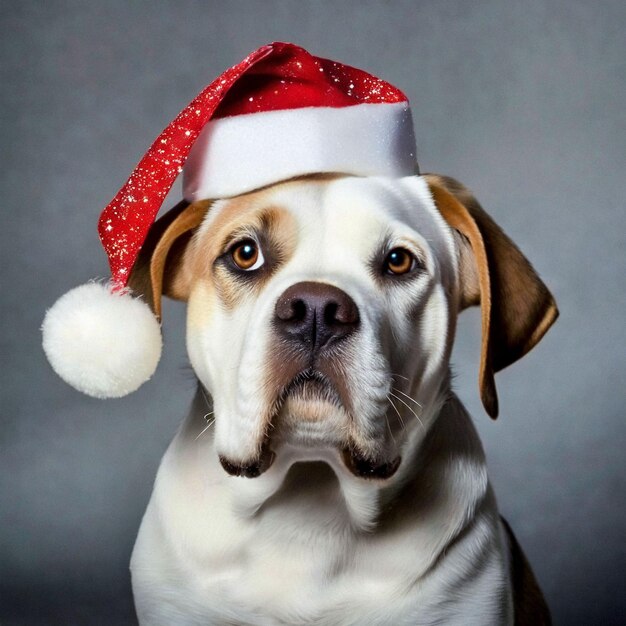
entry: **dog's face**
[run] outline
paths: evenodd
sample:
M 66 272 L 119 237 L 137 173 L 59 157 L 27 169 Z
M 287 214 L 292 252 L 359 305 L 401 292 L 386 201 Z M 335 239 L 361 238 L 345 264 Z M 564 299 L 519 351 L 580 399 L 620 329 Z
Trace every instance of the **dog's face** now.
M 464 232 L 467 209 L 449 193 L 423 177 L 394 179 L 329 176 L 293 180 L 238 197 L 198 207 L 202 221 L 168 273 L 166 292 L 188 301 L 187 347 L 194 370 L 214 400 L 215 445 L 225 471 L 254 478 L 268 469 L 276 455 L 300 450 L 304 458 L 314 458 L 314 451 L 331 451 L 347 471 L 364 478 L 389 479 L 400 465 L 407 441 L 414 450 L 447 393 L 448 364 L 457 313 L 465 305 L 500 298 L 485 276 L 501 290 L 498 277 L 513 272 L 525 298 L 530 298 L 524 280 L 536 287 L 538 279 L 518 250 L 514 250 L 528 267 L 487 259 L 485 247 L 477 252 L 474 232 Z M 522 355 L 545 331 L 552 301 L 540 289 L 543 302 L 534 307 L 544 312 L 521 331 L 508 318 L 520 319 L 518 299 L 514 316 L 507 313 L 509 305 L 488 309 L 486 334 L 495 327 L 503 346 L 511 333 L 518 353 L 507 357 L 483 344 L 482 385 L 486 406 L 492 392 L 493 371 Z M 510 258 L 512 243 L 503 235 L 487 246 L 491 258 Z M 172 239 L 185 230 L 174 225 Z M 500 245 L 504 253 L 492 252 Z
M 385 478 L 398 466 L 403 434 L 418 427 L 430 412 L 421 410 L 435 400 L 438 384 L 445 372 L 456 307 L 454 303 L 456 259 L 452 233 L 431 203 L 425 183 L 416 177 L 394 182 L 353 177 L 293 181 L 213 205 L 188 250 L 186 263 L 189 268 L 188 349 L 193 367 L 214 399 L 216 446 L 226 469 L 257 472 L 261 456 L 280 452 L 281 445 L 338 449 L 353 472 Z

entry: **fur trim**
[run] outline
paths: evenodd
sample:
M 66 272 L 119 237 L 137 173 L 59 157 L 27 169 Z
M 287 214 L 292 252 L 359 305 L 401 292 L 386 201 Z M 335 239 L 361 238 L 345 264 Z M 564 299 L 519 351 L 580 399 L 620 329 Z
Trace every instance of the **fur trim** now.
M 160 325 L 147 304 L 126 291 L 112 292 L 110 286 L 97 283 L 89 283 L 75 288 L 63 295 L 47 312 L 42 326 L 44 351 L 54 371 L 66 382 L 83 393 L 98 398 L 112 398 L 124 396 L 136 390 L 154 374 L 160 358 L 162 346 Z

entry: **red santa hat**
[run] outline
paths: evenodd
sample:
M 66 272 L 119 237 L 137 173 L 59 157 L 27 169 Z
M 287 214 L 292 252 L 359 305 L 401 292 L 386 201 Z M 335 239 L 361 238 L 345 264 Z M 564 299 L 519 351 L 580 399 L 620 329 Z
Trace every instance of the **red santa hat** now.
M 162 343 L 159 323 L 147 304 L 130 293 L 127 286 L 131 271 L 166 195 L 182 171 L 184 198 L 190 201 L 230 197 L 292 177 L 311 173 L 336 172 L 357 175 L 407 176 L 417 171 L 412 119 L 407 98 L 398 88 L 361 70 L 314 56 L 294 44 L 274 43 L 258 49 L 207 86 L 159 135 L 119 192 L 102 213 L 99 222 L 99 234 L 111 266 L 112 279 L 109 284 L 87 283 L 63 295 L 46 314 L 43 325 L 43 347 L 53 368 L 67 383 L 94 397 L 120 397 L 135 390 L 153 375 L 160 357 Z

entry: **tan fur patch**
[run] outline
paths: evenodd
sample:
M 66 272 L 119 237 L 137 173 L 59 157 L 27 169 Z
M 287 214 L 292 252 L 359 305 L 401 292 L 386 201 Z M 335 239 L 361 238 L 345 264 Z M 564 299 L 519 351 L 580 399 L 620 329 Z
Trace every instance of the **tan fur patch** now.
M 213 281 L 205 279 L 194 280 L 188 302 L 187 315 L 187 320 L 188 328 L 193 329 L 198 329 L 204 327 L 210 320 L 217 304 L 217 296 L 213 285 Z
M 161 300 L 160 296 L 162 292 L 175 299 L 186 300 L 189 294 L 189 277 L 185 272 L 185 266 L 180 264 L 172 257 L 176 243 L 179 239 L 199 226 L 207 211 L 210 203 L 205 201 L 192 204 L 175 219 L 165 232 L 159 241 L 153 253 L 150 266 L 151 281 L 155 294 L 158 293 L 159 298 L 155 300 L 155 309 L 159 318 L 161 313 Z M 178 265 L 181 265 L 181 271 L 175 271 Z
M 202 279 L 213 281 L 216 292 L 225 307 L 232 310 L 244 297 L 261 288 L 271 275 L 272 267 L 268 267 L 269 271 L 259 274 L 258 279 L 254 284 L 243 284 L 240 278 L 223 267 L 215 267 L 215 262 L 226 250 L 236 234 L 248 231 L 261 233 L 268 242 L 270 249 L 262 251 L 268 263 L 272 260 L 283 262 L 293 255 L 297 240 L 297 226 L 294 218 L 287 210 L 277 206 L 268 205 L 270 201 L 268 191 L 260 191 L 236 198 L 227 203 L 208 227 L 200 229 L 189 246 L 181 269 L 182 273 L 188 275 L 191 282 Z

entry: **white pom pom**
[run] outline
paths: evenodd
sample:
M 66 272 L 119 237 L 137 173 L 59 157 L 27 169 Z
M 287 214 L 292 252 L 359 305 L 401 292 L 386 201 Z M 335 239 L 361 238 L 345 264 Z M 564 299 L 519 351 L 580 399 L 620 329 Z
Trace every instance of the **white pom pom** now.
M 72 289 L 60 298 L 47 313 L 42 326 L 44 351 L 53 369 L 66 382 L 77 389 L 93 397 L 104 398 L 122 397 L 134 391 L 152 376 L 160 359 L 162 340 L 159 323 L 147 304 L 125 292 L 112 292 L 109 286 L 97 283 L 90 283 Z

